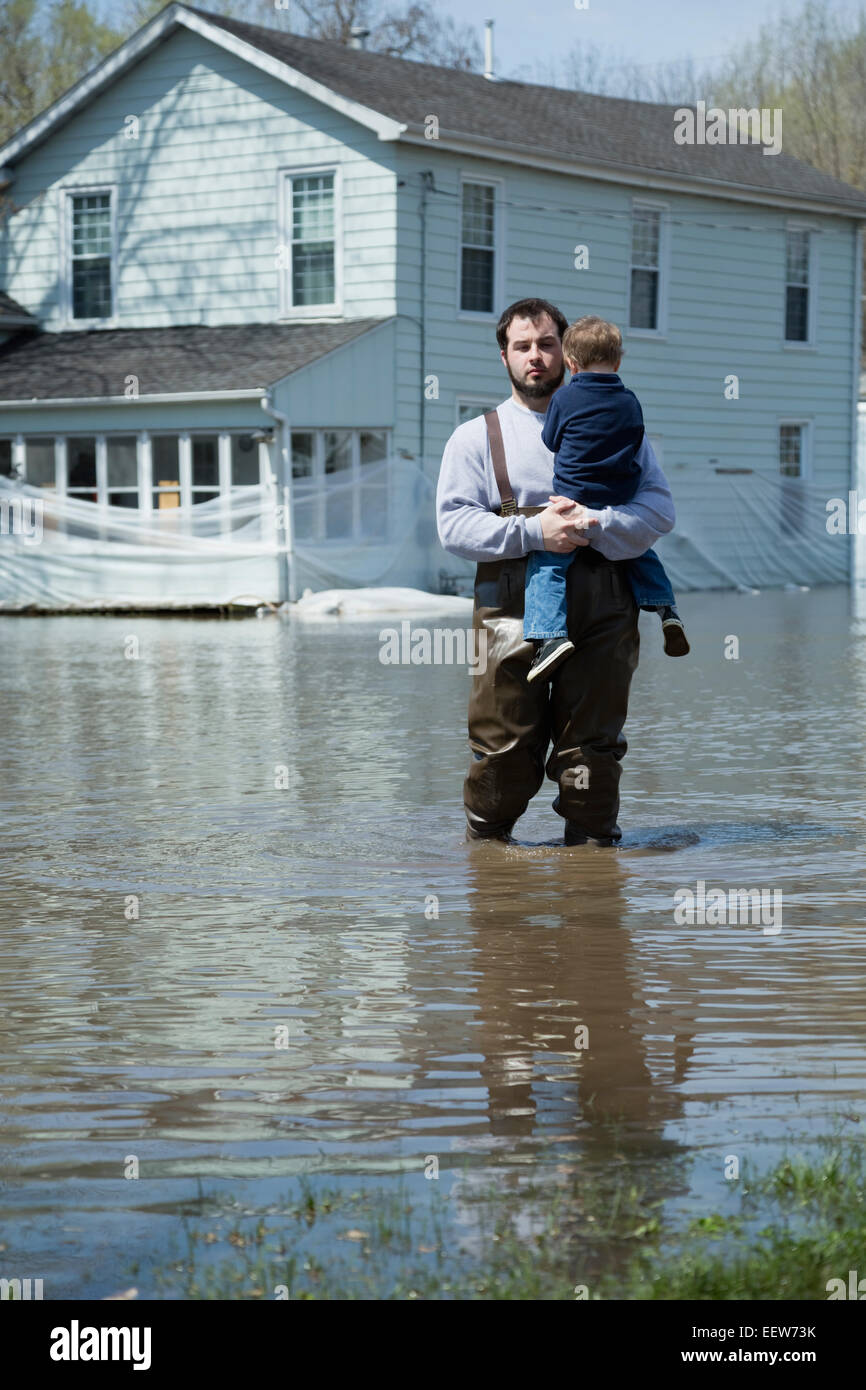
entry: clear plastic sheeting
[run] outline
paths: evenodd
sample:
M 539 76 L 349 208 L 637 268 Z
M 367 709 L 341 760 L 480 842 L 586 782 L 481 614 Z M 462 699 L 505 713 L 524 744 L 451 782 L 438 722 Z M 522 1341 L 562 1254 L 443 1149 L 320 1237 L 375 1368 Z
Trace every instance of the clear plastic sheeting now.
M 657 550 L 677 591 L 717 588 L 753 589 L 844 582 L 849 577 L 850 543 L 847 536 L 828 529 L 828 523 L 839 508 L 827 508 L 833 498 L 848 505 L 848 487 L 835 490 L 803 479 L 756 472 L 713 472 L 699 478 L 694 471 L 672 472 L 670 478 L 677 514 L 675 531 L 658 542 Z
M 241 488 L 188 508 L 168 507 L 148 512 L 120 506 L 106 506 L 0 477 L 0 608 L 8 611 L 21 608 L 78 609 L 132 606 L 166 608 L 271 601 L 278 596 L 278 557 L 280 542 L 275 491 L 261 487 Z
M 0 476 L 0 610 L 155 608 L 276 604 L 288 591 L 289 566 L 286 492 L 273 486 L 238 487 L 203 502 L 186 506 L 157 506 L 151 511 L 99 503 Z M 345 588 L 393 583 L 428 585 L 434 546 L 433 485 L 415 464 L 401 459 L 374 463 L 348 481 L 340 471 L 315 483 L 302 477 L 294 479 L 294 544 L 291 564 L 296 594 L 306 589 Z
M 399 459 L 363 467 L 360 481 L 339 472 L 325 477 L 324 485 L 300 477 L 294 481 L 294 562 L 297 591 L 375 586 L 426 586 L 443 561 L 435 530 L 435 484 L 414 461 Z
M 237 606 L 277 605 L 288 593 L 286 494 L 274 486 L 237 487 L 199 504 L 172 507 L 157 494 L 153 511 L 102 504 L 0 476 L 0 611 Z M 658 550 L 678 591 L 718 588 L 752 589 L 840 582 L 848 579 L 854 533 L 833 524 L 832 498 L 850 507 L 848 485 L 837 487 L 763 472 L 703 472 L 691 467 L 670 471 L 677 514 L 676 531 L 659 542 Z M 474 565 L 444 554 L 435 533 L 435 481 L 415 461 L 393 458 L 319 477 L 294 477 L 292 574 L 295 592 L 381 588 L 439 589 L 441 581 L 453 593 L 470 593 Z M 866 497 L 866 469 L 861 446 L 861 496 Z

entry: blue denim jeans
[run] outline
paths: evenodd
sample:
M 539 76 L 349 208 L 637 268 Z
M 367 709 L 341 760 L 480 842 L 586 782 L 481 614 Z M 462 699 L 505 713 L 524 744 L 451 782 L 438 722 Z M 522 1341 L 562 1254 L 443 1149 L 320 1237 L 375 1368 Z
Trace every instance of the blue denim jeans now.
M 545 640 L 567 636 L 566 576 L 576 552 L 565 554 L 543 551 L 533 551 L 529 553 L 526 574 L 524 622 L 524 640 Z M 651 609 L 675 605 L 672 587 L 661 561 L 652 549 L 641 556 L 624 564 L 633 595 L 639 607 Z

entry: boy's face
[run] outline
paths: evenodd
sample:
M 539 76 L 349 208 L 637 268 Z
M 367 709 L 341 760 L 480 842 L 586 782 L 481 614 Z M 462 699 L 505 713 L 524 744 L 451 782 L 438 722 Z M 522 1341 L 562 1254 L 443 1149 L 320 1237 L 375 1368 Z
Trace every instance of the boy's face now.
M 551 395 L 561 383 L 564 369 L 561 340 L 555 323 L 547 313 L 536 320 L 515 317 L 509 325 L 506 350 L 501 356 L 513 385 L 526 397 L 540 399 Z

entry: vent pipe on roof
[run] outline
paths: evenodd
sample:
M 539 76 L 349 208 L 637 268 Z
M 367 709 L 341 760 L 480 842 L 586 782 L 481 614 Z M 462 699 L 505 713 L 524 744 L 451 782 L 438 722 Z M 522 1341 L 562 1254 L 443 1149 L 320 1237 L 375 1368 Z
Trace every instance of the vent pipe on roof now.
M 489 80 L 495 80 L 494 71 L 493 36 L 494 24 L 494 20 L 486 20 L 485 29 L 484 77 Z
M 362 26 L 355 25 L 350 29 L 350 46 L 354 49 L 362 49 L 366 47 L 366 40 L 369 38 L 370 30 Z

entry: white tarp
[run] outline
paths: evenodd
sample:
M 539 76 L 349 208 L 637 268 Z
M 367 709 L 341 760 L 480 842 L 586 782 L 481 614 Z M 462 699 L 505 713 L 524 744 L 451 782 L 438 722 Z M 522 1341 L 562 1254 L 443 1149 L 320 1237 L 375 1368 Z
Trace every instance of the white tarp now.
M 133 607 L 158 608 L 238 604 L 254 606 L 277 602 L 285 592 L 287 569 L 286 506 L 282 495 L 272 486 L 243 487 L 196 505 L 141 511 L 133 507 L 106 506 L 0 476 L 0 610 Z M 295 534 L 293 566 L 296 590 L 425 581 L 429 574 L 432 551 L 432 485 L 415 466 L 402 466 L 394 496 L 389 492 L 390 465 L 384 463 L 366 467 L 362 487 L 342 480 L 340 473 L 311 489 L 305 480 L 298 480 L 293 511 Z
M 315 621 L 332 618 L 377 619 L 381 617 L 452 617 L 456 619 L 471 620 L 473 605 L 471 598 L 433 594 L 415 589 L 398 587 L 335 589 L 305 594 L 291 609 L 292 615 L 301 619 Z
M 127 607 L 160 608 L 238 604 L 254 606 L 277 603 L 285 595 L 287 535 L 280 494 L 271 486 L 242 487 L 201 504 L 150 511 L 101 505 L 0 477 L 0 610 Z M 851 550 L 849 527 L 835 523 L 826 486 L 765 472 L 706 473 L 690 469 L 671 477 L 677 512 L 677 528 L 658 547 L 676 589 L 757 588 L 845 581 Z M 444 554 L 435 540 L 434 484 L 414 463 L 401 461 L 367 467 L 361 487 L 336 475 L 312 486 L 303 478 L 295 484 L 294 591 L 435 585 L 441 569 L 469 593 L 473 566 Z M 836 501 L 849 507 L 847 488 Z

